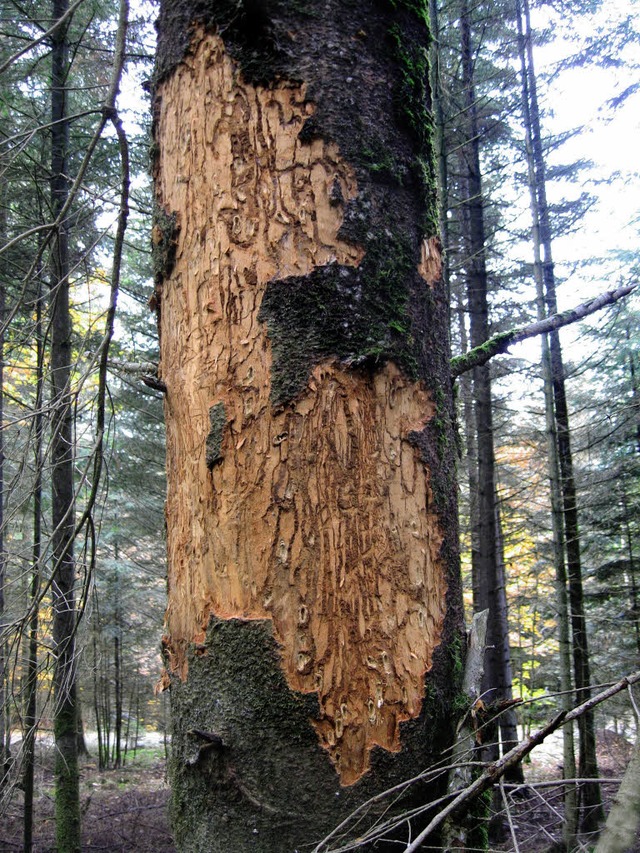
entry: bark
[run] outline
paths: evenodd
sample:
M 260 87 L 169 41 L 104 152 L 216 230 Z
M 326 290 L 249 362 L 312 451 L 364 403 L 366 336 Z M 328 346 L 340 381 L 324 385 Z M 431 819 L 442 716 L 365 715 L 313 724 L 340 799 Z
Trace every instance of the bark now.
M 191 2 L 165 4 L 161 11 L 155 98 L 156 217 L 153 236 L 161 338 L 160 378 L 166 387 L 169 584 L 166 649 L 174 724 L 172 768 L 174 825 L 180 850 L 292 850 L 323 836 L 360 802 L 428 764 L 452 736 L 456 664 L 461 671 L 462 619 L 457 561 L 453 423 L 448 366 L 447 305 L 443 288 L 429 128 L 426 10 L 420 3 L 324 2 L 322 9 L 272 1 L 205 9 Z M 413 790 L 397 807 L 432 794 Z
M 561 489 L 549 343 L 547 335 L 543 333 L 541 337 L 543 382 L 545 405 L 546 429 L 551 506 L 560 660 L 560 679 L 563 709 L 569 712 L 572 694 L 570 618 L 567 591 L 564 532 Z M 544 286 L 535 166 L 533 155 L 529 89 L 524 32 L 521 8 L 516 4 L 522 84 L 522 103 L 525 132 L 525 144 L 532 219 L 532 238 L 534 253 L 534 276 L 536 287 L 536 298 L 539 323 L 545 319 Z M 575 846 L 577 830 L 577 798 L 575 785 L 569 783 L 564 789 L 564 807 L 563 840 L 567 851 L 572 851 Z M 576 771 L 573 724 L 563 726 L 563 777 L 568 780 L 576 778 Z
M 23 822 L 23 844 L 25 853 L 29 853 L 33 848 L 34 778 L 35 770 L 35 741 L 37 730 L 37 686 L 39 605 L 41 578 L 42 538 L 42 509 L 43 487 L 42 478 L 44 427 L 43 421 L 44 379 L 44 339 L 42 318 L 43 300 L 39 291 L 36 302 L 36 341 L 37 355 L 36 392 L 34 422 L 34 457 L 35 477 L 33 489 L 33 536 L 28 641 L 26 660 L 26 688 L 25 692 L 23 777 L 24 797 Z
M 8 684 L 7 657 L 8 645 L 5 635 L 5 593 L 7 560 L 5 546 L 4 503 L 4 361 L 5 327 L 5 303 L 6 297 L 4 275 L 4 269 L 0 269 L 0 793 L 7 783 L 10 764 L 10 721 L 7 712 L 9 706 L 6 693 Z M 0 177 L 0 240 L 6 244 L 7 226 L 6 201 L 6 181 Z
M 439 13 L 436 0 L 428 0 L 429 16 L 431 24 L 432 40 L 430 51 L 430 81 L 433 105 L 434 143 L 437 166 L 438 206 L 438 226 L 443 248 L 443 265 L 442 276 L 447 296 L 447 300 L 451 305 L 450 274 L 448 216 L 448 166 L 446 140 L 446 123 L 444 105 L 444 89 L 440 65 L 441 50 Z
M 549 332 L 549 350 L 564 520 L 569 598 L 570 602 L 576 699 L 580 703 L 588 702 L 591 694 L 589 655 L 583 592 L 577 498 L 573 468 L 568 410 L 565 386 L 565 375 L 558 329 Z M 557 314 L 556 286 L 552 254 L 552 235 L 546 193 L 545 165 L 539 113 L 528 0 L 523 2 L 532 143 L 536 182 L 536 195 L 542 250 L 542 266 L 546 312 L 548 316 Z M 578 773 L 580 777 L 597 779 L 598 773 L 593 712 L 588 712 L 579 718 L 578 724 L 580 749 Z M 586 783 L 581 789 L 583 812 L 583 829 L 593 832 L 604 818 L 599 783 Z
M 54 680 L 54 732 L 56 751 L 55 771 L 56 789 L 55 809 L 57 850 L 61 853 L 80 850 L 80 829 L 75 652 L 75 567 L 74 560 L 73 411 L 70 387 L 72 355 L 69 297 L 69 255 L 67 222 L 63 219 L 56 228 L 52 240 L 50 284 L 51 288 L 51 383 L 52 435 L 51 439 L 52 545 L 53 573 L 52 584 L 53 640 L 55 661 Z M 66 206 L 69 193 L 67 162 L 68 153 L 67 92 L 68 55 L 67 24 L 57 27 L 52 37 L 51 138 L 51 202 L 55 219 Z M 68 0 L 53 0 L 52 16 L 55 21 L 64 16 L 68 8 Z
M 628 567 L 630 606 L 630 611 L 633 623 L 637 651 L 640 659 L 640 605 L 634 548 L 634 539 L 631 527 L 632 512 L 629 506 L 629 498 L 626 485 L 623 479 L 621 486 L 621 491 L 623 514 L 624 535 L 628 562 Z
M 467 700 L 467 711 L 459 726 L 453 750 L 451 763 L 455 770 L 450 773 L 449 794 L 458 792 L 472 784 L 479 774 L 480 752 L 472 711 L 481 691 L 484 669 L 488 610 L 474 614 L 471 628 L 468 634 L 468 646 L 462 690 Z M 443 848 L 448 853 L 462 853 L 476 846 L 477 816 L 466 812 L 447 822 L 444 829 Z
M 504 569 L 501 547 L 499 512 L 496 496 L 495 462 L 490 369 L 487 363 L 473 369 L 473 391 L 478 463 L 476 514 L 472 523 L 477 530 L 474 540 L 478 547 L 472 553 L 474 580 L 474 612 L 489 611 L 483 695 L 487 703 L 510 699 L 512 682 Z M 467 2 L 462 0 L 460 20 L 462 76 L 468 125 L 466 132 L 468 140 L 462 153 L 461 163 L 467 183 L 467 202 L 466 269 L 471 346 L 476 349 L 489 339 L 488 278 L 486 265 L 484 216 L 479 144 L 479 133 L 475 94 L 470 14 Z M 501 724 L 507 744 L 516 741 L 514 712 L 505 712 Z M 497 743 L 491 751 L 493 759 L 498 753 Z
M 119 545 L 117 539 L 114 544 L 115 571 L 113 587 L 114 610 L 113 615 L 114 636 L 113 641 L 114 728 L 114 737 L 112 755 L 112 767 L 117 768 L 122 767 L 122 734 L 123 712 L 123 687 L 122 680 L 123 676 L 122 659 L 122 617 L 120 596 L 121 592 L 120 586 L 121 582 L 118 565 L 119 557 Z
M 629 507 L 629 497 L 625 480 L 623 479 L 621 484 L 625 537 L 629 568 L 630 596 L 630 605 L 634 628 L 637 651 L 640 659 L 640 600 L 637 576 L 637 562 L 634 551 L 634 538 L 632 533 L 631 522 L 633 515 Z M 628 358 L 629 373 L 632 396 L 632 405 L 635 412 L 635 419 L 636 423 L 633 449 L 635 453 L 640 453 L 640 396 L 636 379 L 634 354 L 629 351 Z M 624 332 L 628 346 L 630 342 L 630 331 L 628 325 Z

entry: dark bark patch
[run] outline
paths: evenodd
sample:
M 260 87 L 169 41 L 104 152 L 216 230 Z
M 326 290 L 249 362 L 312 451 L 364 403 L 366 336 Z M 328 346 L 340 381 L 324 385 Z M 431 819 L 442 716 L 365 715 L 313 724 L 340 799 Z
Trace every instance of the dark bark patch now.
M 224 429 L 227 422 L 225 407 L 221 401 L 210 407 L 209 414 L 210 429 L 206 439 L 206 446 L 205 450 L 206 458 L 206 463 L 209 469 L 212 469 L 215 464 L 222 460 L 223 456 L 221 451 Z
M 179 229 L 176 213 L 167 213 L 159 204 L 154 204 L 151 234 L 151 244 L 152 266 L 156 289 L 169 277 L 173 269 L 175 262 Z
M 393 359 L 412 380 L 416 378 L 416 357 L 408 312 L 409 290 L 407 282 L 418 277 L 410 247 L 400 235 L 396 239 L 383 237 L 370 241 L 364 258 L 359 267 L 331 264 L 314 269 L 310 274 L 273 281 L 267 285 L 258 318 L 267 324 L 273 355 L 271 400 L 275 406 L 289 402 L 303 390 L 315 363 L 333 357 L 356 369 L 371 369 Z M 343 227 L 340 236 L 348 239 L 358 237 L 349 228 Z
M 220 620 L 212 617 L 206 637 L 207 655 L 190 655 L 188 680 L 172 680 L 172 714 L 174 729 L 170 770 L 173 790 L 172 815 L 177 844 L 182 851 L 224 851 L 253 849 L 292 850 L 306 831 L 308 840 L 320 836 L 344 808 L 337 776 L 326 753 L 320 747 L 309 719 L 319 714 L 316 695 L 297 694 L 289 689 L 282 671 L 279 654 L 270 623 L 259 620 Z M 203 739 L 197 732 L 214 733 L 222 748 L 203 748 Z
M 274 641 L 271 623 L 263 620 L 219 619 L 212 616 L 206 636 L 207 655 L 190 654 L 188 681 L 172 678 L 171 695 L 173 730 L 170 772 L 172 787 L 172 820 L 177 846 L 183 853 L 228 853 L 232 850 L 293 851 L 316 843 L 364 801 L 427 768 L 450 743 L 456 721 L 451 713 L 452 698 L 459 687 L 459 676 L 451 677 L 451 664 L 444 646 L 435 651 L 433 668 L 427 679 L 425 701 L 419 718 L 401 724 L 403 751 L 395 754 L 379 748 L 373 749 L 370 771 L 353 786 L 342 788 L 328 755 L 319 745 L 310 720 L 319 717 L 317 696 L 290 691 L 282 671 L 279 645 Z M 434 784 L 417 783 L 380 805 L 388 818 L 429 802 L 441 795 L 446 776 Z M 399 839 L 406 839 L 406 825 L 395 835 L 362 849 L 395 850 Z M 447 640 L 463 642 L 456 627 L 450 625 Z M 352 834 L 360 834 L 363 826 L 361 815 Z M 418 820 L 415 831 L 424 823 Z

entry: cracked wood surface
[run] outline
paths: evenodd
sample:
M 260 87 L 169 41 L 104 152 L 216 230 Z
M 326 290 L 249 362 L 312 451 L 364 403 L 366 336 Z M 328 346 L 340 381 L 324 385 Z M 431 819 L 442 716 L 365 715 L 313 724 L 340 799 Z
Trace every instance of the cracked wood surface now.
M 313 111 L 302 86 L 284 83 L 265 89 L 245 84 L 216 36 L 199 32 L 184 62 L 159 90 L 157 186 L 158 202 L 169 213 L 177 212 L 180 227 L 175 266 L 162 287 L 161 376 L 166 385 L 169 584 L 167 626 L 171 665 L 182 678 L 187 677 L 187 645 L 203 643 L 210 616 L 271 620 L 282 651 L 282 666 L 292 690 L 318 693 L 321 716 L 312 723 L 346 785 L 365 773 L 373 745 L 399 750 L 399 723 L 419 715 L 424 695 L 424 678 L 443 627 L 446 588 L 439 556 L 442 537 L 429 486 L 429 473 L 408 436 L 435 416 L 431 395 L 389 363 L 373 375 L 324 362 L 315 367 L 305 390 L 293 403 L 277 411 L 270 406 L 270 342 L 257 314 L 267 283 L 330 263 L 358 265 L 364 252 L 338 238 L 345 202 L 357 194 L 355 175 L 334 144 L 318 139 L 302 144 L 297 134 Z M 207 466 L 206 449 L 212 407 L 223 404 L 226 420 L 215 464 Z M 425 245 L 420 268 L 426 278 L 433 279 L 434 247 Z

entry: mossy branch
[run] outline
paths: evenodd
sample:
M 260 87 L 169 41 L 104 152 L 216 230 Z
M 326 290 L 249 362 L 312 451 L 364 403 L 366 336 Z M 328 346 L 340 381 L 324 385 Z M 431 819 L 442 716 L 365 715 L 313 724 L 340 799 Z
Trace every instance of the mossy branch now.
M 453 358 L 450 363 L 452 380 L 456 378 L 462 374 L 486 363 L 492 358 L 497 355 L 506 353 L 510 346 L 526 339 L 548 333 L 575 322 L 609 305 L 613 304 L 635 290 L 638 285 L 634 284 L 606 292 L 570 310 L 556 314 L 543 320 L 496 335 L 464 355 Z

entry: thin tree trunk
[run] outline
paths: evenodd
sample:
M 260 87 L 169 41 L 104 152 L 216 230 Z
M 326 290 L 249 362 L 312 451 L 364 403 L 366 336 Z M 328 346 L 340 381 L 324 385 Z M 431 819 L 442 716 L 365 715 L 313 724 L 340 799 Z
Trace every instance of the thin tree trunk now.
M 8 683 L 7 660 L 7 641 L 5 637 L 5 593 L 7 561 L 5 547 L 4 505 L 4 380 L 5 304 L 6 300 L 5 281 L 0 270 L 0 793 L 7 784 L 10 765 L 10 719 L 8 714 L 7 691 Z M 6 204 L 6 181 L 2 177 L 0 187 L 0 242 L 6 242 L 7 223 Z
M 120 768 L 122 761 L 121 747 L 122 727 L 122 694 L 121 671 L 121 648 L 119 635 L 114 636 L 114 679 L 115 701 L 114 749 L 114 754 L 113 767 Z
M 89 757 L 90 754 L 86 744 L 84 724 L 81 701 L 78 698 L 77 705 L 77 751 L 79 757 Z
M 444 96 L 440 66 L 441 47 L 440 40 L 440 27 L 437 0 L 429 0 L 429 15 L 431 23 L 432 39 L 430 51 L 430 59 L 432 103 L 434 127 L 435 133 L 434 138 L 438 175 L 438 213 L 439 231 L 443 247 L 443 263 L 442 276 L 447 296 L 447 304 L 451 304 L 449 243 L 448 212 L 448 166 L 446 140 L 446 124 L 443 100 Z
M 33 491 L 33 537 L 28 640 L 24 730 L 25 734 L 24 749 L 24 774 L 23 779 L 24 793 L 23 836 L 25 853 L 30 853 L 33 847 L 35 746 L 37 730 L 37 690 L 38 652 L 39 598 L 41 580 L 42 536 L 42 507 L 43 487 L 42 478 L 44 429 L 43 418 L 44 386 L 44 341 L 42 317 L 43 299 L 39 291 L 36 302 L 36 394 L 34 420 L 34 457 L 35 475 Z
M 502 639 L 504 646 L 502 653 L 503 659 L 508 661 L 508 677 L 509 691 L 506 699 L 512 698 L 512 679 L 511 656 L 507 604 L 506 581 L 506 568 L 504 558 L 504 542 L 500 509 L 500 504 L 497 492 L 495 496 L 496 512 L 497 552 L 498 564 L 498 576 L 502 578 L 503 586 L 503 604 L 505 609 L 502 618 L 506 629 L 502 632 Z M 507 707 L 500 713 L 499 726 L 501 746 L 501 754 L 507 752 L 518 743 L 517 718 L 516 711 L 511 707 Z M 520 783 L 524 782 L 524 776 L 522 765 L 518 763 L 509 773 L 509 782 Z
M 106 769 L 110 766 L 112 751 L 111 733 L 112 729 L 111 696 L 110 659 L 108 649 L 105 649 L 104 645 L 101 641 L 100 671 L 101 703 L 102 723 L 104 754 L 104 765 Z
M 469 531 L 472 562 L 474 553 L 478 552 L 478 526 L 477 521 L 478 481 L 477 434 L 475 428 L 473 404 L 472 376 L 468 371 L 458 378 L 459 396 L 462 407 L 464 431 L 464 439 L 466 454 L 466 467 L 469 495 Z M 468 341 L 466 325 L 466 316 L 463 300 L 458 298 L 457 307 L 457 313 L 461 348 L 462 352 L 466 352 L 468 348 Z M 472 570 L 472 581 L 474 609 L 474 613 L 479 613 L 478 608 L 479 604 L 478 573 Z
M 558 452 L 548 335 L 541 335 L 542 356 L 541 360 L 545 405 L 548 466 L 550 488 L 556 596 L 558 619 L 560 655 L 560 675 L 563 709 L 567 711 L 572 707 L 571 645 L 565 557 L 565 543 Z M 535 166 L 533 156 L 529 88 L 521 7 L 517 2 L 517 16 L 522 84 L 522 103 L 526 153 L 532 217 L 532 236 L 534 255 L 534 278 L 536 285 L 538 320 L 542 320 L 546 316 L 538 207 L 536 189 Z M 564 791 L 564 817 L 563 836 L 566 849 L 570 852 L 575 846 L 577 827 L 577 792 L 574 784 L 566 784 Z M 569 781 L 576 775 L 573 724 L 569 723 L 563 727 L 563 777 Z
M 101 770 L 105 769 L 103 736 L 101 715 L 100 694 L 99 660 L 97 650 L 96 628 L 94 619 L 94 631 L 92 643 L 93 653 L 93 682 L 94 704 L 94 711 L 96 724 L 98 751 L 98 769 Z
M 122 647 L 121 638 L 122 630 L 121 626 L 122 620 L 120 601 L 120 579 L 118 566 L 119 554 L 119 547 L 116 539 L 114 550 L 115 563 L 114 608 L 114 687 L 115 709 L 114 742 L 114 767 L 120 767 L 122 762 L 121 748 L 122 730 L 123 700 L 122 669 Z
M 73 853 L 80 850 L 80 829 L 75 642 L 76 618 L 75 604 L 73 442 L 73 411 L 71 390 L 72 334 L 69 300 L 69 258 L 67 224 L 62 220 L 56 229 L 52 243 L 51 262 L 51 340 L 52 424 L 51 457 L 52 503 L 52 556 L 54 565 L 52 584 L 53 638 L 55 660 L 54 681 L 54 731 L 56 751 L 55 769 L 56 791 L 55 805 L 57 853 Z M 69 187 L 67 167 L 68 148 L 67 95 L 68 53 L 66 22 L 52 34 L 52 57 L 51 198 L 54 217 L 58 218 L 68 198 Z M 68 11 L 68 0 L 53 0 L 53 19 L 58 20 Z
M 124 736 L 124 748 L 122 762 L 124 767 L 126 764 L 127 757 L 131 747 L 131 723 L 133 710 L 136 706 L 136 702 L 134 701 L 137 697 L 138 683 L 138 673 L 136 672 L 133 683 L 128 698 L 128 711 Z
M 629 565 L 629 570 L 631 609 L 636 641 L 636 647 L 640 658 L 640 602 L 636 569 L 636 561 L 634 551 L 634 542 L 630 522 L 630 513 L 628 505 L 628 494 L 625 481 L 622 481 L 622 490 L 623 512 L 625 531 L 625 535 Z M 630 351 L 628 359 L 632 396 L 636 422 L 634 451 L 640 454 L 640 396 L 637 385 L 635 367 L 633 355 Z M 625 330 L 627 345 L 630 341 L 630 332 L 628 326 Z
M 590 697 L 590 668 L 583 591 L 577 501 L 570 438 L 569 419 L 565 385 L 565 377 L 559 333 L 556 329 L 549 334 L 549 356 L 553 394 L 563 512 L 568 583 L 571 619 L 576 698 L 577 703 L 586 702 Z M 523 0 L 524 20 L 524 43 L 526 54 L 526 74 L 528 86 L 531 136 L 535 177 L 535 195 L 542 251 L 542 272 L 547 317 L 557 313 L 557 305 L 549 210 L 546 195 L 545 163 L 542 142 L 528 0 Z M 594 719 L 593 712 L 589 711 L 578 720 L 579 746 L 579 777 L 596 779 L 598 775 Z M 596 831 L 604 816 L 599 783 L 587 782 L 581 788 L 582 812 L 582 825 L 585 831 Z
M 631 382 L 631 388 L 636 427 L 635 428 L 635 452 L 640 454 L 640 393 L 636 379 L 635 360 L 633 354 L 630 352 L 628 357 Z M 628 326 L 625 331 L 627 342 L 629 345 L 630 337 L 630 331 Z
M 624 480 L 621 485 L 622 495 L 623 521 L 628 563 L 629 587 L 630 604 L 636 642 L 636 647 L 640 659 L 640 612 L 637 577 L 636 576 L 636 562 L 634 552 L 634 542 L 630 522 L 630 511 L 628 503 L 628 496 Z
M 496 498 L 495 462 L 490 367 L 487 363 L 473 369 L 473 392 L 478 453 L 476 535 L 477 550 L 473 550 L 474 564 L 474 609 L 477 613 L 488 608 L 487 649 L 483 686 L 484 701 L 491 702 L 510 699 L 512 681 L 503 557 L 498 553 L 501 543 L 498 526 L 498 508 Z M 467 132 L 468 141 L 462 152 L 462 163 L 467 184 L 467 201 L 468 221 L 466 255 L 471 348 L 479 346 L 489 338 L 489 317 L 483 201 L 479 149 L 479 138 L 475 95 L 470 16 L 467 0 L 462 0 L 460 22 L 463 84 L 468 125 Z M 513 716 L 506 725 L 510 742 L 513 735 L 514 721 Z M 487 759 L 497 757 L 499 748 L 497 742 Z M 511 781 L 523 781 L 521 767 Z

